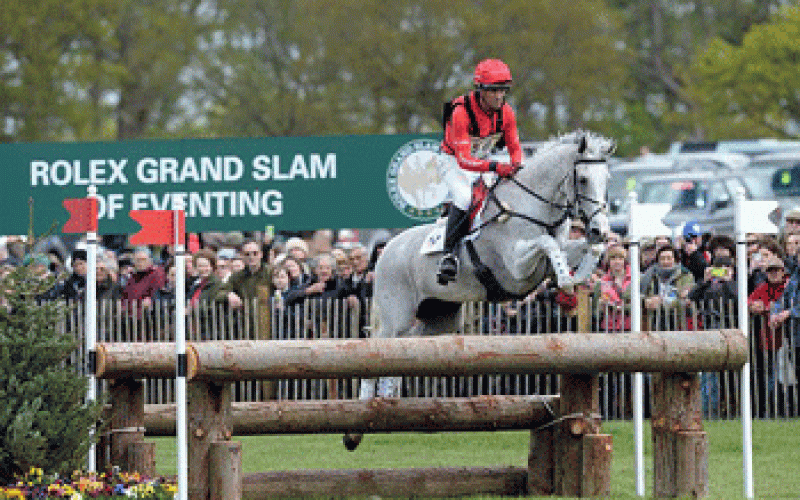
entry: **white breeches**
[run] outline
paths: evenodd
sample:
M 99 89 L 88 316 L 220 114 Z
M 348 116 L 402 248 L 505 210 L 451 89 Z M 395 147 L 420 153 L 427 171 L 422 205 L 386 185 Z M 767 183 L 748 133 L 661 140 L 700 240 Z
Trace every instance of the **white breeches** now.
M 471 172 L 460 168 L 455 158 L 450 154 L 439 153 L 439 159 L 437 166 L 440 178 L 444 181 L 448 188 L 449 192 L 449 198 L 453 205 L 463 211 L 468 211 L 472 197 L 472 183 L 482 174 L 475 172 Z

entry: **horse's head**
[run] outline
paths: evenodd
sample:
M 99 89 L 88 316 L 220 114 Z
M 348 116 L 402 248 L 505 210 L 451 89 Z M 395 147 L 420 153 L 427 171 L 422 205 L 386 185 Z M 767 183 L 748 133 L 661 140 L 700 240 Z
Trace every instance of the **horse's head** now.
M 608 220 L 606 195 L 609 175 L 607 164 L 608 157 L 613 153 L 615 146 L 614 141 L 595 134 L 584 132 L 579 132 L 575 135 L 578 146 L 574 169 L 575 171 L 574 186 L 575 192 L 576 216 L 585 224 L 589 243 L 598 243 L 605 240 L 610 230 Z
M 534 201 L 542 210 L 514 212 L 506 206 L 505 212 L 545 228 L 552 234 L 570 218 L 577 218 L 585 223 L 589 243 L 598 243 L 606 237 L 609 231 L 607 213 L 606 192 L 609 174 L 606 160 L 613 150 L 613 141 L 585 131 L 577 131 L 546 142 L 532 157 L 526 159 L 524 166 L 511 181 L 515 186 L 509 188 L 515 199 L 507 192 L 511 206 L 525 206 Z
M 609 175 L 607 164 L 601 161 L 577 161 L 575 165 L 575 216 L 585 224 L 588 243 L 598 243 L 606 239 L 610 230 L 608 220 L 606 196 L 608 179 Z

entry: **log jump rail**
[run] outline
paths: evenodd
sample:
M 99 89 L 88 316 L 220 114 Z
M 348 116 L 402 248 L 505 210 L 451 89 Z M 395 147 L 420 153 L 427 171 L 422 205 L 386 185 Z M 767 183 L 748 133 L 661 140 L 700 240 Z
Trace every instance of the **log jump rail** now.
M 507 495 L 606 496 L 610 493 L 611 436 L 600 433 L 598 373 L 638 371 L 654 373 L 652 413 L 654 448 L 654 497 L 701 496 L 707 495 L 707 439 L 702 427 L 698 371 L 740 370 L 747 358 L 747 342 L 738 329 L 639 333 L 566 333 L 529 336 L 451 336 L 389 339 L 228 341 L 187 343 L 187 359 L 189 442 L 189 498 L 251 499 L 290 496 L 451 496 L 485 494 Z M 242 475 L 240 443 L 231 441 L 232 435 L 261 434 L 480 430 L 531 429 L 528 467 L 492 467 L 289 471 Z M 231 381 L 304 378 L 315 379 L 391 376 L 454 376 L 484 374 L 563 374 L 560 396 L 485 396 L 470 398 L 419 398 L 247 403 L 231 403 Z M 151 405 L 146 415 L 140 378 L 175 376 L 176 357 L 173 343 L 108 343 L 97 345 L 96 377 L 111 380 L 110 461 L 127 467 L 152 467 L 142 450 L 145 431 L 166 434 L 174 432 L 174 405 Z

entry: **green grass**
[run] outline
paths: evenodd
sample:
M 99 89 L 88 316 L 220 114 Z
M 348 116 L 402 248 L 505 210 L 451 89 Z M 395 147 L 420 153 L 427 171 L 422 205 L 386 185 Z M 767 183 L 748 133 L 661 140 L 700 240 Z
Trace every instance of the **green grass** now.
M 306 468 L 385 468 L 447 466 L 480 466 L 501 465 L 524 466 L 527 459 L 528 433 L 523 431 L 512 432 L 444 433 L 422 434 L 406 433 L 367 435 L 358 450 L 352 453 L 344 451 L 340 435 L 276 436 L 253 436 L 233 438 L 243 443 L 243 467 L 245 473 Z M 795 420 L 755 421 L 753 425 L 754 474 L 756 498 L 785 499 L 800 499 L 800 418 Z M 709 436 L 709 499 L 730 499 L 743 498 L 742 458 L 742 432 L 740 421 L 713 421 L 704 423 Z M 603 431 L 614 435 L 614 455 L 612 469 L 612 498 L 637 499 L 634 493 L 633 426 L 631 422 L 604 422 Z M 160 474 L 175 474 L 175 442 L 173 438 L 155 438 L 157 445 L 157 467 Z M 646 490 L 649 496 L 652 490 L 652 442 L 647 421 L 645 427 L 645 463 L 647 471 Z

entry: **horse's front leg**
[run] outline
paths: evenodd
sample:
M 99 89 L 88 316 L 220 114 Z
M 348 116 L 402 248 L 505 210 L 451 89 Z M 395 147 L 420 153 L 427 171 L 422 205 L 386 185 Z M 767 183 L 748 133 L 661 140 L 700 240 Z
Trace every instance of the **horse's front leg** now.
M 604 249 L 604 244 L 589 244 L 584 240 L 568 240 L 564 242 L 563 249 L 567 256 L 567 262 L 570 269 L 577 267 L 572 276 L 575 282 L 582 282 L 588 279 L 592 272 L 596 270 L 601 255 Z
M 529 278 L 539 264 L 542 258 L 548 258 L 553 269 L 558 287 L 564 287 L 574 284 L 575 280 L 570 274 L 566 256 L 554 237 L 547 235 L 541 235 L 531 240 L 519 241 L 515 246 L 511 261 L 506 263 L 514 279 L 522 281 Z

